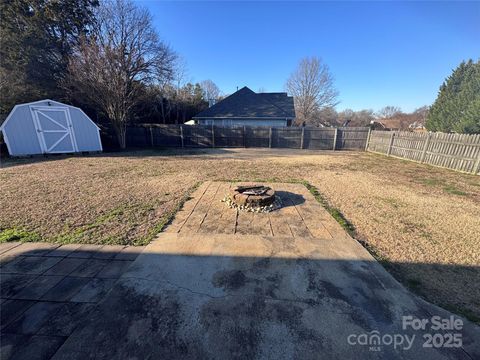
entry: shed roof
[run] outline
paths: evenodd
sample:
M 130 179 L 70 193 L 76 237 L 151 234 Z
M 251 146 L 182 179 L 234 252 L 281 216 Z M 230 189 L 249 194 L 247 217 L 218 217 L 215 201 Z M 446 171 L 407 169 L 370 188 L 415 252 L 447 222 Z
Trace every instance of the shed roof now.
M 17 108 L 19 107 L 28 105 L 28 106 L 46 102 L 50 103 L 50 102 L 55 104 L 56 105 L 70 107 L 78 110 L 89 120 L 93 123 L 98 130 L 100 130 L 100 129 L 96 123 L 92 120 L 90 118 L 81 108 L 71 105 L 52 100 L 48 99 L 42 99 L 44 100 L 40 100 L 32 102 L 26 103 L 16 104 L 10 112 L 9 114 L 4 121 L 0 123 L 0 131 L 1 131 L 5 128 L 7 123 L 10 119 L 14 113 Z
M 263 93 L 257 94 L 247 87 L 244 87 L 216 104 L 194 116 L 193 118 L 282 118 L 295 118 L 295 114 L 293 101 L 293 97 L 289 97 L 286 93 Z

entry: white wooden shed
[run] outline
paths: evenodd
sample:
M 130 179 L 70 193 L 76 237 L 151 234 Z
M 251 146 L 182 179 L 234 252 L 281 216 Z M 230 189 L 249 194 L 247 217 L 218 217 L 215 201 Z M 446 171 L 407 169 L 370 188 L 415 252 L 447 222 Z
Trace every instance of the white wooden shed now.
M 98 151 L 102 151 L 99 128 L 80 108 L 47 99 L 30 103 L 16 105 L 0 127 L 2 131 L 10 156 L 20 156 L 37 154 L 68 153 Z

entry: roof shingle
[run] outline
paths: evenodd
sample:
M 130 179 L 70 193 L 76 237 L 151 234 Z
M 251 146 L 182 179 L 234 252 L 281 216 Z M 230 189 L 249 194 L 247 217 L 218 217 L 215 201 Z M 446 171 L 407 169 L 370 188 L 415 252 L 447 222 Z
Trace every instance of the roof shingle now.
M 288 96 L 287 93 L 263 93 L 257 94 L 247 87 L 246 86 L 222 100 L 216 104 L 194 116 L 193 118 L 273 118 L 295 118 L 293 98 Z

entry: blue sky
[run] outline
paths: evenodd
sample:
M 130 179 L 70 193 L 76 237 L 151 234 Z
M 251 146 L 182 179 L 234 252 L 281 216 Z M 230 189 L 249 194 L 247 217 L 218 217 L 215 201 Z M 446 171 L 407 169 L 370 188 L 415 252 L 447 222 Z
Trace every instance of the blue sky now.
M 186 61 L 190 80 L 197 81 L 211 79 L 226 93 L 233 93 L 237 87 L 247 86 L 256 91 L 261 87 L 269 91 L 283 91 L 285 82 L 301 58 L 307 56 L 320 56 L 329 66 L 335 78 L 340 95 L 338 110 L 349 108 L 356 110 L 371 108 L 375 110 L 387 105 L 396 105 L 407 111 L 434 101 L 440 84 L 463 59 L 480 59 L 480 2 L 253 2 L 173 1 L 138 1 L 140 5 L 146 6 L 152 13 L 155 25 L 162 38 L 174 48 Z

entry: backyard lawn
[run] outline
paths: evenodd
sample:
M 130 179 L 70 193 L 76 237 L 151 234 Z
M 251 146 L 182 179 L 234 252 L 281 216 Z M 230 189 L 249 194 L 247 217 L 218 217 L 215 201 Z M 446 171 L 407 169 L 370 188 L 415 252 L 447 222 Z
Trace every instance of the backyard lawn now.
M 256 149 L 216 149 L 183 151 L 146 151 L 82 157 L 60 157 L 3 161 L 0 171 L 0 241 L 49 241 L 67 243 L 121 244 L 142 245 L 152 240 L 199 182 L 206 180 L 227 180 L 283 182 L 294 181 L 307 183 L 315 187 L 333 210 L 337 209 L 354 229 L 354 237 L 364 244 L 400 281 L 427 299 L 479 322 L 480 316 L 480 177 L 362 152 L 326 152 Z

